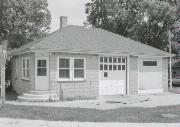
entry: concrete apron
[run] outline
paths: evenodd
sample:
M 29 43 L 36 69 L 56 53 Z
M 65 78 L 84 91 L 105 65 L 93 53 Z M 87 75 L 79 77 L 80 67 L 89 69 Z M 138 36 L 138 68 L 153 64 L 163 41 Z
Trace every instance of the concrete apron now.
M 107 122 L 103 123 L 99 122 L 71 122 L 53 121 L 35 120 L 17 119 L 4 118 L 0 118 L 0 127 L 41 127 L 39 126 L 44 127 L 179 127 L 180 125 L 180 123 L 115 123 Z

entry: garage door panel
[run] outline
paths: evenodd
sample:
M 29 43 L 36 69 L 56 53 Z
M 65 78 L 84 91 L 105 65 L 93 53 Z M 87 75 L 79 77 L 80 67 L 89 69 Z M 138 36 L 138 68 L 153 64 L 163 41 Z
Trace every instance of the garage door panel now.
M 143 90 L 156 89 L 162 89 L 162 86 L 160 85 L 162 81 L 162 80 L 161 76 L 162 78 L 162 73 L 160 72 L 141 72 L 140 75 L 141 79 L 140 77 L 139 90 Z
M 99 93 L 101 95 L 114 95 L 125 94 L 125 84 L 124 80 L 102 80 L 101 82 L 100 80 Z

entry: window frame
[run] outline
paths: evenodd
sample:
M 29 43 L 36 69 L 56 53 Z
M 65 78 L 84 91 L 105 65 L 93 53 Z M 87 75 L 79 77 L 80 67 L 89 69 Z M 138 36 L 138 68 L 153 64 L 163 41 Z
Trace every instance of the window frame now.
M 156 60 L 143 60 L 142 63 L 143 67 L 158 67 L 158 61 Z M 144 62 L 155 62 L 155 65 L 144 65 Z
M 38 59 L 36 63 L 37 65 L 36 69 L 37 73 L 36 76 L 41 77 L 49 76 L 48 75 L 48 60 L 47 59 Z M 46 75 L 38 75 L 38 69 L 46 69 Z M 38 65 L 38 61 L 44 61 L 45 60 L 46 62 L 46 67 L 39 67 Z
M 57 80 L 60 81 L 85 81 L 86 79 L 86 59 L 81 57 L 64 57 L 58 56 L 57 59 Z M 64 59 L 62 58 L 67 59 L 69 59 L 69 78 L 60 78 L 59 75 L 59 68 L 60 70 L 59 65 L 59 59 Z M 79 68 L 75 68 L 74 65 L 74 60 L 76 59 L 83 59 L 84 61 L 84 78 L 75 78 L 74 75 L 74 70 Z M 67 69 L 66 67 L 65 69 Z
M 22 78 L 23 80 L 30 80 L 30 57 L 24 57 L 22 58 Z M 29 67 L 27 67 L 27 61 L 29 61 Z M 29 72 L 29 75 L 27 76 L 27 72 Z M 24 61 L 25 61 L 25 67 L 24 67 Z M 24 73 L 24 71 L 26 72 Z M 25 74 L 25 75 L 24 75 Z M 29 76 L 29 77 L 28 77 Z

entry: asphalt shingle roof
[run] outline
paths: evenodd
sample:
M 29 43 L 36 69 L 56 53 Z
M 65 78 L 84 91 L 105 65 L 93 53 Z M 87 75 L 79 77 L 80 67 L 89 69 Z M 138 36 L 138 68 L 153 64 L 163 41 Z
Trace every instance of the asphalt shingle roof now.
M 141 43 L 122 36 L 112 33 L 102 29 L 96 28 L 86 28 L 82 26 L 78 26 L 70 25 L 66 27 L 57 31 L 42 39 L 31 43 L 26 45 L 19 49 L 17 50 L 34 49 L 44 49 L 62 51 L 69 51 L 69 52 L 73 51 L 77 51 L 87 53 L 85 52 L 98 53 L 110 53 L 123 54 L 144 55 L 148 55 L 169 56 L 169 54 L 168 53 L 152 47 Z

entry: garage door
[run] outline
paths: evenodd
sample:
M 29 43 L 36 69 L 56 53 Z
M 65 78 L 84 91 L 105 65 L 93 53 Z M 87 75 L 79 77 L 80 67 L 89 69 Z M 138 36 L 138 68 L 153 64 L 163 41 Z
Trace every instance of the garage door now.
M 152 93 L 161 92 L 163 91 L 162 86 L 162 60 L 159 58 L 154 59 L 152 58 L 147 59 L 149 58 L 142 58 L 144 59 L 140 59 L 139 64 L 139 93 Z
M 124 57 L 100 57 L 100 78 L 99 91 L 99 95 L 114 95 L 125 94 L 126 92 L 126 58 Z

